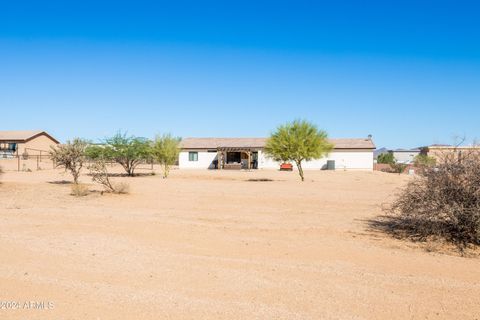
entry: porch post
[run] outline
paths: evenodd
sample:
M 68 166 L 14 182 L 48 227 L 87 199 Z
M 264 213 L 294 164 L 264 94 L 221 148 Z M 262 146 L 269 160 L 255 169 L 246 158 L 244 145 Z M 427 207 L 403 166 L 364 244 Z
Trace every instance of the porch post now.
M 220 170 L 221 166 L 221 154 L 219 150 L 217 148 L 217 170 Z

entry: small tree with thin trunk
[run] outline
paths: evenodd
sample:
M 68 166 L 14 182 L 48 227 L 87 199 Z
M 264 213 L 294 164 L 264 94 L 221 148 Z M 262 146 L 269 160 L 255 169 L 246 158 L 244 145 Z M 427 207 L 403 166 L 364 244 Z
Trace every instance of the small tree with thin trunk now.
M 65 168 L 65 170 L 70 172 L 73 176 L 74 184 L 78 184 L 78 179 L 85 162 L 85 151 L 87 146 L 87 142 L 81 139 L 77 138 L 72 141 L 69 141 L 65 144 L 54 147 L 51 148 L 50 154 L 51 160 L 55 163 L 56 167 L 61 167 Z
M 423 154 L 419 154 L 421 155 L 416 156 L 414 160 L 414 164 L 416 167 L 423 168 L 430 168 L 435 166 L 436 164 L 436 158 Z
M 316 125 L 304 120 L 294 120 L 296 121 L 279 126 L 267 141 L 265 149 L 266 154 L 277 161 L 290 162 L 295 162 L 299 172 L 302 181 L 304 181 L 304 174 L 302 166 L 302 162 L 321 158 L 328 154 L 332 150 L 333 146 L 328 140 L 328 136 L 326 132 L 318 129 Z
M 153 143 L 152 150 L 152 154 L 155 160 L 159 162 L 163 169 L 163 178 L 167 178 L 169 174 L 170 168 L 173 165 L 177 162 L 180 151 L 179 145 L 180 139 L 169 134 L 165 134 L 161 136 L 157 136 Z
M 131 136 L 129 136 L 125 133 L 118 132 L 116 135 L 105 140 L 103 145 L 89 147 L 87 151 L 88 157 L 93 160 L 101 159 L 115 162 L 121 165 L 129 176 L 134 176 L 135 170 L 143 161 L 151 160 L 151 149 L 150 142 L 148 139 Z
M 394 153 L 387 152 L 389 153 L 380 154 L 377 158 L 377 162 L 380 164 L 395 164 L 396 162 L 396 160 L 393 154 Z

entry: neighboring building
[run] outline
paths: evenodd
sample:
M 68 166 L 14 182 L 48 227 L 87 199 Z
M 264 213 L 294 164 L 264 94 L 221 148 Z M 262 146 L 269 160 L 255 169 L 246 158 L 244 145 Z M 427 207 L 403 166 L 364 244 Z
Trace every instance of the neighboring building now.
M 398 149 L 394 150 L 389 150 L 390 153 L 392 153 L 397 163 L 410 164 L 412 164 L 417 156 L 421 154 L 421 149 Z
M 57 140 L 44 131 L 0 131 L 0 157 L 6 158 L 15 156 L 28 154 L 29 156 L 36 155 L 46 155 L 49 151 L 51 147 L 59 144 L 58 140 Z
M 448 155 L 454 154 L 455 156 L 460 158 L 462 154 L 465 154 L 473 152 L 480 153 L 480 146 L 460 146 L 444 145 L 436 144 L 430 146 L 421 148 L 421 153 L 429 156 L 434 158 L 438 161 L 442 160 L 442 158 Z
M 267 138 L 187 138 L 181 141 L 181 150 L 179 158 L 179 169 L 185 169 L 278 169 L 281 164 L 265 155 L 264 149 Z M 303 169 L 321 170 L 319 169 L 340 170 L 373 170 L 373 153 L 375 149 L 375 145 L 371 139 L 330 139 L 330 142 L 335 146 L 330 154 L 321 159 L 309 161 L 303 164 Z

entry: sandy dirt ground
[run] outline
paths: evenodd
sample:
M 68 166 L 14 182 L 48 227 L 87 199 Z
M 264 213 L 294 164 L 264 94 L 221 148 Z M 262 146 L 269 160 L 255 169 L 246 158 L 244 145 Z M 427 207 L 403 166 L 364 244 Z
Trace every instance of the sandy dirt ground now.
M 420 245 L 398 240 L 369 230 L 366 221 L 382 213 L 381 205 L 390 201 L 395 190 L 405 184 L 410 177 L 379 173 L 353 172 L 307 172 L 307 180 L 301 184 L 296 174 L 267 171 L 250 172 L 174 171 L 169 179 L 163 180 L 160 175 L 118 179 L 130 182 L 131 193 L 127 195 L 102 195 L 96 191 L 81 199 L 70 195 L 70 186 L 63 181 L 71 178 L 60 171 L 45 170 L 36 172 L 7 172 L 1 177 L 0 194 L 0 319 L 327 319 L 480 319 L 480 259 L 429 251 Z M 249 179 L 271 179 L 275 181 L 249 181 Z M 89 177 L 83 175 L 82 180 L 89 184 Z M 98 186 L 90 185 L 91 190 L 99 190 Z

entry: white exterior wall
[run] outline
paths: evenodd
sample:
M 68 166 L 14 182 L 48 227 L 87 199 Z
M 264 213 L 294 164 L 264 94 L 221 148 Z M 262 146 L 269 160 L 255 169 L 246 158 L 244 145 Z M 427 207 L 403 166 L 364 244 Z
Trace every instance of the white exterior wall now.
M 373 150 L 366 150 L 360 149 L 358 150 L 344 150 L 332 151 L 328 156 L 321 159 L 306 162 L 302 163 L 305 170 L 317 170 L 326 169 L 327 161 L 334 159 L 336 170 L 360 170 L 373 171 Z M 207 150 L 186 150 L 180 152 L 179 159 L 179 169 L 213 169 L 212 163 L 217 157 L 217 152 L 207 152 Z M 275 161 L 270 158 L 266 157 L 261 149 L 258 153 L 258 169 L 279 169 L 280 163 Z M 189 151 L 198 152 L 198 161 L 189 161 Z
M 321 159 L 303 162 L 303 166 L 304 170 L 317 170 L 326 169 L 327 161 L 330 160 L 334 160 L 336 170 L 365 170 L 369 171 L 373 170 L 373 150 L 339 150 L 337 151 L 333 151 L 327 156 Z M 279 169 L 280 163 L 268 158 L 263 152 L 259 151 L 259 169 Z
M 213 168 L 212 163 L 217 157 L 217 152 L 209 152 L 206 150 L 189 150 L 187 151 L 181 151 L 179 155 L 179 169 L 206 169 Z M 198 152 L 198 161 L 189 161 L 189 152 Z
M 393 151 L 393 155 L 396 161 L 400 163 L 409 164 L 414 163 L 412 162 L 416 159 L 414 158 L 420 154 L 420 152 L 418 151 L 404 151 L 400 152 L 396 151 Z

